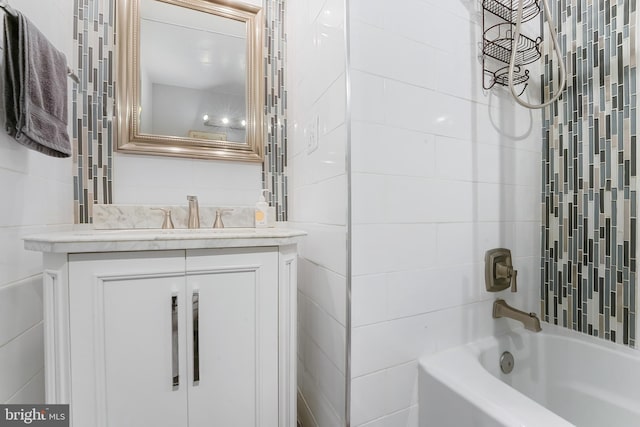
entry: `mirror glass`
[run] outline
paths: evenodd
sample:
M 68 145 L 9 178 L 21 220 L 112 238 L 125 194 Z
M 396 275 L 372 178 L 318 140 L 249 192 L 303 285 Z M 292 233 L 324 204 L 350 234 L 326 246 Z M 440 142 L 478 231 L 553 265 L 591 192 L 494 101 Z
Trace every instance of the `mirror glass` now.
M 123 18 L 137 25 L 129 43 L 119 31 L 122 43 L 127 45 L 126 53 L 121 50 L 119 67 L 125 83 L 121 85 L 123 95 L 119 100 L 120 151 L 153 154 L 254 161 L 262 161 L 262 100 L 260 88 L 261 76 L 260 10 L 253 6 L 202 0 L 121 0 L 120 5 L 126 5 L 127 13 Z

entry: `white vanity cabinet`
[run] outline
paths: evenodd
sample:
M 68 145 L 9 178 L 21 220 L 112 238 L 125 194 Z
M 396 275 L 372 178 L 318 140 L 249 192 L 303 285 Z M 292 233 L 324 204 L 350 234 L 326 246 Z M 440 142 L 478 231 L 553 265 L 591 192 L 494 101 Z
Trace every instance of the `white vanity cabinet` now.
M 294 427 L 296 418 L 295 344 L 296 244 L 284 244 L 276 246 L 196 248 L 163 250 L 58 253 L 44 252 L 45 335 L 47 403 L 70 403 L 72 425 L 79 427 Z

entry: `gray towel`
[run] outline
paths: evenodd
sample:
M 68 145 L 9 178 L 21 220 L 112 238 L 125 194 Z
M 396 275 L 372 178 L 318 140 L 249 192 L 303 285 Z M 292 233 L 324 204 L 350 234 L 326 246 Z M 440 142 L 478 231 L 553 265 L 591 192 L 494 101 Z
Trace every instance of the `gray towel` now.
M 23 15 L 16 11 L 15 15 L 4 13 L 4 80 L 5 90 L 4 97 L 7 131 L 15 140 L 29 148 L 54 157 L 70 157 L 72 152 L 67 129 L 67 63 L 64 54 L 57 50 L 35 26 Z

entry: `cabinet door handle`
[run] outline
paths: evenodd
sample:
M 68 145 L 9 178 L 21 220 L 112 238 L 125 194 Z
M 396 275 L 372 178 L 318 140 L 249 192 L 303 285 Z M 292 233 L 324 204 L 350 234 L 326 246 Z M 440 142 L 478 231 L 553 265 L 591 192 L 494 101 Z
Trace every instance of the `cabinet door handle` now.
M 194 290 L 192 297 L 192 305 L 193 327 L 193 384 L 196 385 L 199 383 L 200 376 L 199 363 L 199 290 Z
M 179 364 L 178 329 L 178 296 L 175 292 L 171 297 L 171 330 L 172 352 L 172 385 L 175 391 L 179 386 Z

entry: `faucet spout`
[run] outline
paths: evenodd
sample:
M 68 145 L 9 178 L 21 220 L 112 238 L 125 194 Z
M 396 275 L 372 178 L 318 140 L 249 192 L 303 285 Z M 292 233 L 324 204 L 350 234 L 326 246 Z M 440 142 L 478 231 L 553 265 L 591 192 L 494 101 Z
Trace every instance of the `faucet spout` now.
M 524 325 L 525 329 L 535 332 L 541 332 L 541 328 L 539 319 L 535 313 L 527 313 L 512 307 L 507 304 L 505 300 L 499 299 L 493 302 L 493 318 L 497 319 L 503 317 L 510 318 L 519 321 Z
M 197 196 L 187 195 L 187 199 L 189 203 L 188 224 L 188 229 L 196 229 L 200 228 L 199 209 Z

